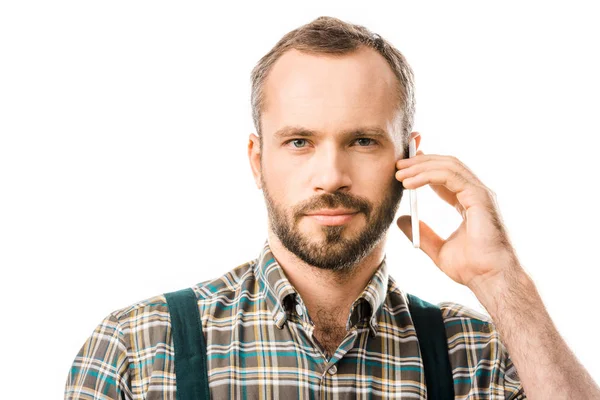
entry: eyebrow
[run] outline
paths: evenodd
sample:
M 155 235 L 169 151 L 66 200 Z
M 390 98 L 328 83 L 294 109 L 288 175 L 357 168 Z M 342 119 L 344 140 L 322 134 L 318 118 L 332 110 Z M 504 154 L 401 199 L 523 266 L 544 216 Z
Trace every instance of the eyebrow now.
M 340 134 L 343 137 L 353 138 L 366 136 L 375 137 L 385 140 L 390 139 L 388 134 L 384 129 L 374 126 L 376 127 L 362 127 L 341 131 Z M 274 137 L 277 139 L 283 139 L 291 137 L 313 137 L 319 135 L 317 131 L 308 129 L 298 126 L 285 126 L 275 132 Z

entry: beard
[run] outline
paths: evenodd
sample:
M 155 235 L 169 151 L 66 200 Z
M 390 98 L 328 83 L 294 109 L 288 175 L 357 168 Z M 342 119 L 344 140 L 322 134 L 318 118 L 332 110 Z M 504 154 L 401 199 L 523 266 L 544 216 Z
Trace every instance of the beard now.
M 290 208 L 282 207 L 276 203 L 269 192 L 261 174 L 262 187 L 268 211 L 270 227 L 285 248 L 308 265 L 335 272 L 342 276 L 351 275 L 355 268 L 361 260 L 368 256 L 385 236 L 394 219 L 403 194 L 404 186 L 393 176 L 388 186 L 385 197 L 380 204 L 375 206 L 366 199 L 357 197 L 342 191 L 324 194 Z M 361 213 L 365 219 L 364 227 L 350 237 L 347 231 L 355 229 L 347 227 L 352 221 L 337 226 L 325 225 L 318 225 L 324 237 L 320 240 L 313 235 L 303 233 L 299 228 L 299 223 L 302 218 L 306 218 L 305 214 L 324 208 L 341 208 L 359 211 L 353 218 L 360 218 Z

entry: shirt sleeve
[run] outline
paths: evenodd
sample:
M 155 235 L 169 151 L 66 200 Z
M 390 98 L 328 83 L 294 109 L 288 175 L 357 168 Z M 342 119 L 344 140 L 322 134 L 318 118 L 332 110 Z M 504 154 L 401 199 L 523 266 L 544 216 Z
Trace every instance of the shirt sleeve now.
M 91 335 L 85 342 L 76 356 L 69 371 L 65 388 L 65 399 L 132 399 L 131 391 L 128 386 L 129 374 L 129 369 L 127 353 L 127 347 L 124 340 L 124 335 L 117 318 L 112 314 L 107 317 L 96 327 Z
M 503 357 L 504 371 L 504 391 L 506 400 L 518 400 L 527 399 L 516 368 L 504 346 L 502 346 L 503 351 L 504 355 Z

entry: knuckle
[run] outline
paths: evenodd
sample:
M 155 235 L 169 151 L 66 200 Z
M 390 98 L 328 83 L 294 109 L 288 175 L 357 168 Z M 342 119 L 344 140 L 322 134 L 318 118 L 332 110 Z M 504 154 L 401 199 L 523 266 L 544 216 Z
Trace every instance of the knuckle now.
M 467 181 L 467 180 L 463 174 L 460 171 L 456 170 L 452 170 L 452 175 L 454 179 L 462 181 Z
M 489 188 L 485 187 L 484 187 L 490 203 L 490 206 L 493 208 L 497 208 L 498 206 L 497 200 L 497 196 L 495 192 Z
M 454 163 L 462 167 L 463 165 L 463 163 L 455 156 L 450 156 L 450 160 Z

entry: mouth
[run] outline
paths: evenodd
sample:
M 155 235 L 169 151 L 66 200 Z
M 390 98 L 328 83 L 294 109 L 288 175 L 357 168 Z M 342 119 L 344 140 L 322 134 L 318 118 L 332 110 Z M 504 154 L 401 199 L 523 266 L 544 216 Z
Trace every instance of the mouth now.
M 329 225 L 331 226 L 342 225 L 352 220 L 359 212 L 354 212 L 352 213 L 325 214 L 310 214 L 306 216 L 310 218 L 316 222 L 322 225 Z
M 354 214 L 358 212 L 359 211 L 347 209 L 321 209 L 307 214 L 308 215 L 325 215 L 329 216 L 344 215 Z

